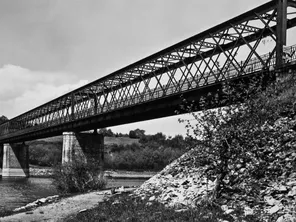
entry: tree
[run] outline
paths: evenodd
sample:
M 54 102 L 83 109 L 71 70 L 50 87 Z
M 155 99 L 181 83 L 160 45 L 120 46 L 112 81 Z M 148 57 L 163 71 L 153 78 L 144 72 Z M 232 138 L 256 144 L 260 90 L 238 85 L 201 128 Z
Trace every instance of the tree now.
M 2 115 L 0 118 L 0 124 L 4 123 L 8 121 L 8 118 L 6 116 Z
M 102 136 L 113 137 L 114 135 L 114 134 L 111 129 L 103 128 L 101 128 L 98 133 L 104 135 Z
M 288 153 L 293 152 L 293 147 L 290 142 L 296 133 L 291 132 L 289 122 L 285 122 L 285 118 L 295 117 L 295 112 L 293 108 L 293 103 L 296 99 L 295 90 L 296 92 L 296 81 L 291 77 L 286 80 L 272 84 L 266 87 L 261 80 L 252 81 L 246 84 L 240 84 L 236 86 L 230 85 L 226 85 L 224 89 L 224 97 L 222 103 L 230 105 L 221 108 L 213 109 L 207 109 L 213 104 L 207 104 L 207 100 L 203 105 L 203 109 L 200 116 L 193 112 L 191 113 L 197 123 L 193 125 L 191 121 L 180 120 L 180 122 L 186 122 L 187 128 L 193 130 L 195 139 L 199 140 L 199 145 L 195 151 L 196 164 L 204 168 L 204 172 L 208 179 L 216 178 L 216 185 L 212 195 L 213 199 L 217 199 L 227 192 L 240 193 L 240 197 L 244 194 L 259 201 L 258 196 L 265 180 L 272 180 L 279 177 L 283 177 L 296 170 L 295 163 L 295 159 L 287 158 Z M 183 107 L 188 107 L 188 111 L 194 111 L 193 105 L 187 104 Z M 282 121 L 287 126 L 283 127 Z
M 145 136 L 145 130 L 143 130 L 136 128 L 138 129 L 134 130 L 135 134 L 136 134 L 137 138 L 140 138 Z
M 136 128 L 138 129 L 132 130 L 129 132 L 129 137 L 132 138 L 136 138 L 136 139 L 145 137 L 145 130 L 143 130 Z
M 130 130 L 129 134 L 129 138 L 137 138 L 136 132 L 134 130 Z
M 186 147 L 186 144 L 182 135 L 177 135 L 172 138 L 167 140 L 168 141 L 168 145 L 172 147 L 173 148 L 179 148 L 181 149 Z

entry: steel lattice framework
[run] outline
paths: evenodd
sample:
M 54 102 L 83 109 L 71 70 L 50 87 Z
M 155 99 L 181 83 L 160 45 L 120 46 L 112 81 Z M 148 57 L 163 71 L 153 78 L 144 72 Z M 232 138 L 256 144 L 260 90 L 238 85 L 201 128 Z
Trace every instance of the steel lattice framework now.
M 169 105 L 165 106 L 162 104 L 177 103 L 172 98 L 179 98 L 181 94 L 200 95 L 213 89 L 211 87 L 228 80 L 268 71 L 280 67 L 291 66 L 296 59 L 295 46 L 283 47 L 286 43 L 286 30 L 296 26 L 296 2 L 292 0 L 274 0 L 216 26 L 119 70 L 95 81 L 14 118 L 0 126 L 0 143 L 9 142 L 17 142 L 59 134 L 64 131 L 83 130 L 98 128 L 165 116 L 172 115 L 172 111 L 168 112 L 164 109 L 173 109 Z M 264 51 L 262 46 L 268 42 L 269 47 Z M 282 59 L 289 54 L 289 61 Z

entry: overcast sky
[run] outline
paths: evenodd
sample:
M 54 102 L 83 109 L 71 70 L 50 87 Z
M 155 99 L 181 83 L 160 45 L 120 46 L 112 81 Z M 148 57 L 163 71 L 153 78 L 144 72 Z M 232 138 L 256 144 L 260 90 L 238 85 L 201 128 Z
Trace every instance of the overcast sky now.
M 0 114 L 11 118 L 46 102 L 68 91 L 106 75 L 140 59 L 242 13 L 268 1 L 265 0 L 205 0 L 99 0 L 0 0 Z M 127 132 L 132 129 L 139 128 L 144 129 L 148 133 L 162 132 L 169 135 L 184 134 L 185 130 L 183 125 L 179 124 L 176 117 L 168 118 L 111 128 L 115 131 Z

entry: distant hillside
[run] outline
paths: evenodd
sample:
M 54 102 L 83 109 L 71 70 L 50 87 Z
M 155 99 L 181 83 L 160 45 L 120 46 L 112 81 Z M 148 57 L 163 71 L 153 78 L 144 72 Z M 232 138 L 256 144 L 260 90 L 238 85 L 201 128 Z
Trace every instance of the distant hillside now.
M 104 140 L 104 144 L 107 145 L 115 144 L 118 145 L 130 145 L 134 143 L 139 144 L 139 139 L 135 139 L 127 137 L 105 137 Z
M 106 145 L 110 145 L 114 144 L 119 145 L 130 145 L 134 143 L 140 144 L 139 143 L 139 139 L 134 139 L 127 137 L 104 137 L 104 144 Z M 49 143 L 55 143 L 62 142 L 63 140 L 63 136 L 55 136 L 57 137 L 53 137 L 36 140 L 37 141 L 43 141 Z M 34 141 L 30 142 L 29 143 L 29 144 L 33 142 Z
M 8 119 L 7 117 L 2 115 L 1 117 L 0 115 L 0 124 L 4 123 L 9 120 Z

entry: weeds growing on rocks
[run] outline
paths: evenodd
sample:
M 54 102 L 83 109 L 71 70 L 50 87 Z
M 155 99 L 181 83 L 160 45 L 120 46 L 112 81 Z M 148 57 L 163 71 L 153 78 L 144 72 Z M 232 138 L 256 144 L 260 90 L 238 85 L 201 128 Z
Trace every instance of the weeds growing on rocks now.
M 261 212 L 261 218 L 264 222 L 267 217 L 276 217 L 285 213 L 290 213 L 285 206 L 291 206 L 295 205 L 296 155 L 295 151 L 296 143 L 296 85 L 295 74 L 287 74 L 284 78 L 267 86 L 257 79 L 242 83 L 236 83 L 232 85 L 226 85 L 223 89 L 223 98 L 218 100 L 212 96 L 202 99 L 204 103 L 199 105 L 205 109 L 199 115 L 192 113 L 197 124 L 187 121 L 187 128 L 193 130 L 195 138 L 199 140 L 199 145 L 195 150 L 195 160 L 199 167 L 204 167 L 204 173 L 209 180 L 215 181 L 215 186 L 211 194 L 215 201 L 223 200 L 226 205 L 232 205 L 232 210 L 237 208 L 236 202 L 240 203 L 246 209 L 250 209 L 252 216 L 258 208 Z M 190 111 L 195 109 L 191 104 L 185 104 L 185 110 Z M 220 104 L 229 104 L 221 108 L 209 109 Z
M 144 222 L 151 221 L 155 222 L 172 221 L 187 221 L 210 222 L 216 222 L 220 221 L 219 218 L 225 219 L 231 219 L 231 217 L 223 214 L 222 210 L 218 207 L 210 204 L 206 204 L 202 207 L 198 209 L 181 210 L 177 210 L 170 208 L 165 207 L 165 205 L 155 201 L 150 202 L 148 199 L 144 199 L 137 197 L 130 196 L 129 194 L 120 194 L 112 197 L 104 202 L 98 204 L 98 206 L 94 208 L 78 214 L 67 219 L 67 222 L 78 222 L 103 221 L 117 222 L 138 221 Z

